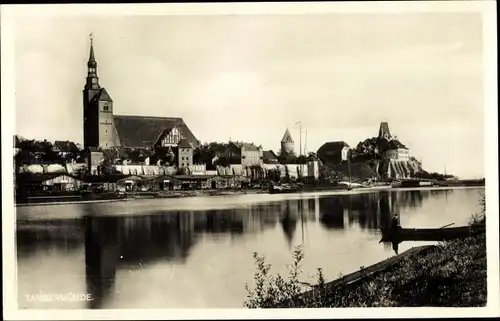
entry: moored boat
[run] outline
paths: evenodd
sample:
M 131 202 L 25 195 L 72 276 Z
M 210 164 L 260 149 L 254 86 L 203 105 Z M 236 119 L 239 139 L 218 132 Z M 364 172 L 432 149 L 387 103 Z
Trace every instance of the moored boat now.
M 401 188 L 410 187 L 412 188 L 417 187 L 431 187 L 433 186 L 433 182 L 432 181 L 424 180 L 403 180 L 405 181 L 401 181 L 400 185 L 397 187 L 403 187 Z
M 382 234 L 382 241 L 390 242 L 395 241 L 401 242 L 404 241 L 442 241 L 460 238 L 465 238 L 485 232 L 485 225 L 478 225 L 476 226 L 466 226 L 447 228 L 420 228 L 408 229 L 399 227 L 395 229 L 385 228 L 381 228 Z
M 295 193 L 308 192 L 337 191 L 351 190 L 354 188 L 359 188 L 356 186 L 350 186 L 342 184 L 330 185 L 288 185 L 284 184 L 284 185 L 274 185 L 269 186 L 269 193 L 272 194 Z
M 269 191 L 270 194 L 277 194 L 292 193 L 296 193 L 301 191 L 301 189 L 299 187 L 287 185 L 271 185 Z

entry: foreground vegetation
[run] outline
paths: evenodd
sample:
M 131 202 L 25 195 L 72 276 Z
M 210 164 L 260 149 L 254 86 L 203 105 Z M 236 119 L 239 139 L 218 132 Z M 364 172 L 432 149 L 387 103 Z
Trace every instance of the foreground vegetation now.
M 246 285 L 248 296 L 245 306 L 249 308 L 310 308 L 333 307 L 411 307 L 426 306 L 449 307 L 477 307 L 486 305 L 487 293 L 486 235 L 482 234 L 473 237 L 445 242 L 422 252 L 408 255 L 387 269 L 369 276 L 358 282 L 331 288 L 326 283 L 321 269 L 318 269 L 318 278 L 311 295 L 301 295 L 304 289 L 303 284 L 299 279 L 301 272 L 301 263 L 304 256 L 301 248 L 296 248 L 293 254 L 294 262 L 290 267 L 288 277 L 284 278 L 280 275 L 274 276 L 270 274 L 270 266 L 263 257 L 254 252 L 257 270 L 254 276 L 255 285 L 253 290 Z M 485 224 L 485 200 L 483 195 L 481 202 L 482 214 L 473 215 L 469 224 Z

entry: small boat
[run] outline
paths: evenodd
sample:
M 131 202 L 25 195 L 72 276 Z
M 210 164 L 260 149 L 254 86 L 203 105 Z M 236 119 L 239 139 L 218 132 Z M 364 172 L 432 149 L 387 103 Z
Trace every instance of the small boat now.
M 300 191 L 308 192 L 321 191 L 332 191 L 347 190 L 347 186 L 343 185 L 326 185 L 318 186 L 304 185 L 303 187 L 299 187 L 300 189 Z
M 433 183 L 431 181 L 421 180 L 406 180 L 401 182 L 399 187 L 407 188 L 426 187 L 432 187 Z
M 465 238 L 485 232 L 485 225 L 479 225 L 477 226 L 467 226 L 447 228 L 420 228 L 408 229 L 399 227 L 395 229 L 385 228 L 381 228 L 382 232 L 382 238 L 381 242 L 391 242 L 395 241 L 399 242 L 406 241 L 442 241 L 460 238 Z
M 386 190 L 392 188 L 391 185 L 370 185 L 363 187 L 368 190 Z
M 272 194 L 278 194 L 293 193 L 297 193 L 301 191 L 301 189 L 297 187 L 285 186 L 270 186 L 269 193 Z

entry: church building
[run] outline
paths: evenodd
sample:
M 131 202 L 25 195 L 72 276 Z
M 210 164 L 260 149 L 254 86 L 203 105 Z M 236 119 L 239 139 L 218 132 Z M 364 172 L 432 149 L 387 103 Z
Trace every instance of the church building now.
M 92 149 L 131 148 L 131 149 L 142 148 L 152 150 L 158 147 L 165 147 L 177 149 L 181 139 L 184 149 L 189 145 L 195 148 L 201 144 L 191 131 L 182 118 L 115 115 L 113 101 L 106 89 L 100 85 L 98 74 L 98 67 L 95 57 L 93 43 L 91 39 L 86 81 L 83 91 L 83 98 L 84 118 L 83 122 L 84 134 L 84 147 Z

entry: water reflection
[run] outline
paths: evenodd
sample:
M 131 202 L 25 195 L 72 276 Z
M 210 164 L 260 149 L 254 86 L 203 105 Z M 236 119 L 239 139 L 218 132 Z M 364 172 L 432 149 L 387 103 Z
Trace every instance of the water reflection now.
M 17 254 L 18 258 L 29 256 L 34 252 L 47 251 L 55 247 L 60 251 L 67 252 L 73 251 L 79 248 L 84 241 L 84 234 L 85 228 L 81 220 L 73 219 L 66 219 L 64 220 L 43 220 L 17 221 L 16 224 Z
M 401 209 L 411 208 L 415 209 L 422 206 L 423 200 L 430 195 L 419 191 L 400 192 L 384 191 L 379 193 L 346 195 L 323 198 L 319 198 L 320 214 L 320 222 L 325 228 L 332 229 L 345 229 L 347 220 L 347 227 L 358 226 L 364 230 L 377 230 L 380 226 L 386 227 L 395 213 L 400 214 Z
M 99 308 L 114 284 L 117 265 L 122 247 L 119 238 L 119 233 L 118 220 L 113 218 L 99 217 L 85 217 L 84 220 L 86 228 L 85 235 L 85 276 L 87 287 L 87 293 L 91 294 L 93 300 L 88 301 L 88 308 L 92 309 Z
M 87 290 L 95 299 L 89 302 L 88 308 L 100 308 L 114 296 L 117 270 L 134 270 L 146 268 L 156 262 L 168 262 L 182 266 L 188 264 L 194 248 L 207 242 L 205 236 L 209 236 L 211 241 L 227 236 L 238 239 L 244 239 L 268 231 L 277 231 L 283 235 L 289 248 L 301 238 L 302 244 L 308 228 L 314 233 L 317 225 L 332 234 L 355 227 L 366 233 L 379 234 L 379 227 L 388 227 L 391 219 L 395 213 L 402 215 L 410 210 L 418 209 L 426 199 L 444 193 L 449 196 L 450 191 L 383 191 L 374 193 L 328 196 L 244 205 L 238 208 L 200 211 L 168 211 L 129 216 L 105 216 L 106 213 L 91 213 L 82 220 L 18 221 L 17 234 L 18 258 L 34 256 L 41 251 L 53 248 L 67 252 L 80 250 L 84 246 L 84 260 L 76 263 L 85 266 L 85 277 Z M 392 247 L 397 254 L 399 244 L 384 244 L 383 247 Z
M 297 201 L 292 201 L 288 200 L 283 202 L 280 214 L 281 219 L 280 220 L 284 235 L 287 241 L 290 249 L 291 248 L 297 227 L 298 215 Z
M 346 198 L 340 197 L 335 198 L 322 198 L 319 200 L 320 210 L 320 220 L 321 224 L 327 228 L 336 229 L 344 229 L 344 212 L 348 209 L 344 207 L 344 203 L 346 202 Z

